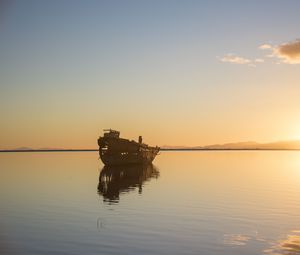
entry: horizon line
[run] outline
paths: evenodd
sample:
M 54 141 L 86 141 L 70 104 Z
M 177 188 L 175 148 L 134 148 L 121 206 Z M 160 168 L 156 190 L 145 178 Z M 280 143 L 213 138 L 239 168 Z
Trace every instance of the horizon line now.
M 284 148 L 161 148 L 160 151 L 300 151 L 300 149 Z M 0 153 L 21 152 L 90 152 L 99 151 L 99 149 L 29 149 L 27 150 L 0 150 Z

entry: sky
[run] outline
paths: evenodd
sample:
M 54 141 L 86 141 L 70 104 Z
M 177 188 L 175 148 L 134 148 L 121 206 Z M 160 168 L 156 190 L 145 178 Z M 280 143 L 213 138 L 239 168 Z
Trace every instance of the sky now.
M 300 33 L 300 0 L 272 1 L 171 1 L 163 0 L 141 1 L 37 1 L 0 1 L 0 148 L 9 149 L 24 146 L 34 148 L 97 148 L 97 139 L 105 127 L 121 131 L 121 136 L 136 139 L 142 134 L 145 142 L 154 145 L 182 145 L 191 146 L 242 141 L 268 142 L 282 140 L 300 139 Z

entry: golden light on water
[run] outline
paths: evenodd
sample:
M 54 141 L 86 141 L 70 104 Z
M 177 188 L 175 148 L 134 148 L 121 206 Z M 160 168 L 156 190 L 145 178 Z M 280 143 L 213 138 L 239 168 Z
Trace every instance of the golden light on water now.
M 271 248 L 264 250 L 265 255 L 266 254 L 273 255 L 299 255 L 300 253 L 300 231 L 298 230 L 294 230 L 287 234 L 286 237 L 273 244 Z

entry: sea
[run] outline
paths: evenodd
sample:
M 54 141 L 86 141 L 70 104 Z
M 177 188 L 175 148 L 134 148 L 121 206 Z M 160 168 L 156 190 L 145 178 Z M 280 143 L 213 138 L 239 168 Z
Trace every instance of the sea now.
M 97 152 L 42 152 L 0 153 L 0 254 L 24 254 L 33 255 L 68 254 L 72 255 L 93 254 L 130 255 L 139 254 L 242 255 L 274 254 L 278 255 L 293 254 L 300 254 L 300 151 L 161 151 L 154 161 L 153 165 L 124 167 L 104 167 Z

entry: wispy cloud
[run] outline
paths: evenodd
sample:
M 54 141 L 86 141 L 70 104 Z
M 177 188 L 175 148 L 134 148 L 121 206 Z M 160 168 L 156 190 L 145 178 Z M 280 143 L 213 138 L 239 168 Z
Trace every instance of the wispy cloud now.
M 260 49 L 272 49 L 273 48 L 272 45 L 268 44 L 263 44 L 258 47 Z
M 247 64 L 251 63 L 251 60 L 232 54 L 226 54 L 224 57 L 220 58 L 220 61 L 225 62 L 227 62 L 235 64 L 239 64 L 244 65 L 242 64 Z
M 265 62 L 264 59 L 260 58 L 256 58 L 254 61 L 254 62 L 259 63 L 264 63 Z
M 227 53 L 229 54 L 225 54 L 223 57 L 219 58 L 221 57 L 217 58 L 222 62 L 226 62 L 228 63 L 242 65 L 246 65 L 250 67 L 256 67 L 258 63 L 259 64 L 260 64 L 264 62 L 264 59 L 258 58 L 257 58 L 253 60 L 243 57 L 236 55 L 237 54 Z

